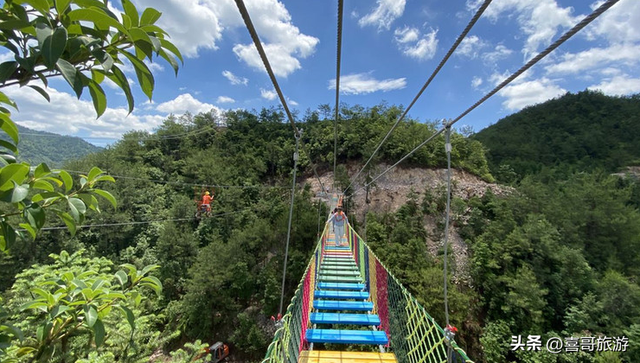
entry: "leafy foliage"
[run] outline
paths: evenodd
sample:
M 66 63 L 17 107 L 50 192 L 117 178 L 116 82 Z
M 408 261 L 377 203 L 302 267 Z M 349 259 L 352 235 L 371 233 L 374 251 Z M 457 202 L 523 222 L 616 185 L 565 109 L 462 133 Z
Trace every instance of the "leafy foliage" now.
M 575 170 L 592 170 L 600 168 L 610 172 L 617 171 L 624 166 L 640 164 L 640 152 L 637 146 L 640 141 L 640 125 L 637 121 L 637 116 L 640 112 L 640 96 L 620 97 L 607 96 L 595 91 L 585 91 L 575 94 L 571 94 L 534 106 L 528 107 L 517 113 L 504 118 L 474 135 L 473 139 L 480 141 L 489 151 L 487 155 L 494 175 L 498 176 L 501 181 L 510 182 L 514 177 L 507 174 L 510 169 L 520 178 L 540 172 L 544 168 L 555 167 L 565 173 Z

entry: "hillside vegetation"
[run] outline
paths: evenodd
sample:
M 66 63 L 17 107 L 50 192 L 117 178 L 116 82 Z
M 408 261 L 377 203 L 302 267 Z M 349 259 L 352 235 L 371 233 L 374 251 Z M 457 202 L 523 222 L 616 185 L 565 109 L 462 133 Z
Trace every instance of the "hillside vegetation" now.
M 626 166 L 633 165 L 640 165 L 640 101 L 640 95 L 628 97 L 615 97 L 592 91 L 585 91 L 575 94 L 569 93 L 557 99 L 550 100 L 539 105 L 528 107 L 517 113 L 504 118 L 474 135 L 473 138 L 482 142 L 488 148 L 488 157 L 492 172 L 504 181 L 509 181 L 515 177 L 511 172 L 515 172 L 518 178 L 552 167 L 558 169 L 567 168 L 571 170 L 589 170 L 602 169 L 608 172 L 615 172 Z
M 20 135 L 19 150 L 18 161 L 25 161 L 35 165 L 41 163 L 45 163 L 51 167 L 59 167 L 68 161 L 81 158 L 89 154 L 103 149 L 93 145 L 77 137 L 65 136 L 42 131 L 33 130 L 26 127 L 17 125 Z M 3 134 L 0 138 L 8 141 L 8 136 Z

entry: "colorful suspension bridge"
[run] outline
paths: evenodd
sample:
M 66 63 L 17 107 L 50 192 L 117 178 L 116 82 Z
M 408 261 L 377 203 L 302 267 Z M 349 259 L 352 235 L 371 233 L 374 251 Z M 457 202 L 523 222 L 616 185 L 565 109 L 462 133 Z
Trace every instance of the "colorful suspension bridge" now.
M 365 363 L 472 362 L 464 352 L 387 269 L 350 225 L 345 225 L 346 238 L 338 238 L 332 233 L 330 224 L 326 224 L 313 255 L 270 345 L 263 363 Z M 333 205 L 337 203 L 338 197 L 333 196 Z

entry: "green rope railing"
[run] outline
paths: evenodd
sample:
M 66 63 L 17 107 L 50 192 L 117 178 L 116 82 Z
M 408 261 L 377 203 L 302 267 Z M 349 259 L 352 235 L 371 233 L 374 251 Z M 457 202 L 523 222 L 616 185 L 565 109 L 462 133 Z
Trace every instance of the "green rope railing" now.
M 394 353 L 399 363 L 473 363 L 455 341 L 447 338 L 445 332 L 401 283 L 390 272 L 350 225 L 347 225 L 347 234 L 359 270 L 366 279 L 368 289 L 375 306 L 373 312 L 379 314 L 382 322 L 380 329 L 386 331 L 390 341 L 387 350 Z M 328 231 L 326 224 L 322 235 L 281 321 L 281 327 L 276 331 L 273 341 L 269 346 L 262 363 L 297 363 L 301 350 L 308 348 L 304 341 L 304 334 L 309 324 L 308 313 L 312 304 L 316 270 Z

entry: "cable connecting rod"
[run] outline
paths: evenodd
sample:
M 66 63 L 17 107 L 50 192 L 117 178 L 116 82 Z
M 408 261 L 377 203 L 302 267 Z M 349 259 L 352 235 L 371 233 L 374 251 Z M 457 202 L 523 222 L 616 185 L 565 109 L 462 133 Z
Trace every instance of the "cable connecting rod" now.
M 337 40 L 336 83 L 336 96 L 335 109 L 334 132 L 334 151 L 333 174 L 333 190 L 336 191 L 336 177 L 337 155 L 337 129 L 339 114 L 339 103 L 340 81 L 341 57 L 342 35 L 343 9 L 343 0 L 338 0 L 338 9 L 337 32 Z
M 477 107 L 510 83 L 516 78 L 534 65 L 594 20 L 607 10 L 617 3 L 620 0 L 608 0 L 577 24 L 552 44 L 533 58 L 518 70 L 506 79 L 487 94 L 457 117 L 445 124 L 445 126 L 432 135 L 426 140 L 420 144 L 394 164 L 377 176 L 363 186 L 354 191 L 351 195 L 368 186 L 387 173 L 413 154 L 419 149 L 440 134 L 453 125 Z
M 303 151 L 308 155 L 314 174 L 324 192 L 325 188 L 317 172 L 315 164 L 311 160 L 311 156 L 308 152 L 301 138 L 301 132 L 297 128 L 293 117 L 289 109 L 284 96 L 280 88 L 276 78 L 255 28 L 252 22 L 243 0 L 235 0 L 237 6 L 254 43 L 276 92 L 284 109 L 288 119 L 293 129 L 296 139 L 299 139 Z
M 421 96 L 426 89 L 460 44 L 492 1 L 493 0 L 485 0 L 484 2 L 476 12 L 465 28 L 436 68 L 417 94 L 383 139 L 378 145 L 363 167 L 358 172 L 354 177 L 353 180 L 343 192 L 344 194 L 351 187 L 358 177 L 367 166 L 391 134 L 408 113 L 409 111 Z

